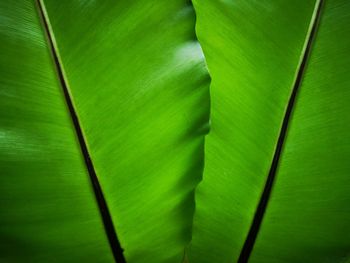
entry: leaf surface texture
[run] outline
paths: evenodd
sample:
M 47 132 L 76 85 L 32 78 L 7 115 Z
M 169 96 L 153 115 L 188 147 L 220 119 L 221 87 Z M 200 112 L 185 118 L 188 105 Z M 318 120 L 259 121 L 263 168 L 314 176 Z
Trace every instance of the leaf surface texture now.
M 184 248 L 190 241 L 194 201 L 193 191 L 201 176 L 203 161 L 203 138 L 208 126 L 209 102 L 209 95 L 208 91 L 209 79 L 204 62 L 204 58 L 194 33 L 195 17 L 193 8 L 188 1 L 179 0 L 173 1 L 139 0 L 133 1 L 53 1 L 48 0 L 44 2 L 60 59 L 70 91 L 88 146 L 89 151 L 99 179 L 121 244 L 124 249 L 127 262 L 179 262 L 183 259 Z
M 0 64 L 0 118 L 1 122 L 0 135 L 0 200 L 1 204 L 0 217 L 0 261 L 9 263 L 26 262 L 68 262 L 75 263 L 80 261 L 106 263 L 113 261 L 108 242 L 104 232 L 103 225 L 74 129 L 54 67 L 36 9 L 34 1 L 18 1 L 2 0 L 0 4 L 0 45 L 1 49 Z
M 349 66 L 350 46 L 350 2 L 346 0 L 311 0 L 299 1 L 277 0 L 193 0 L 194 8 L 188 0 L 161 1 L 157 0 L 106 1 L 84 0 L 41 0 L 42 14 L 34 0 L 13 1 L 1 0 L 0 5 L 0 171 L 0 262 L 85 262 L 104 263 L 115 262 L 110 248 L 116 245 L 107 239 L 104 213 L 96 199 L 86 159 L 91 159 L 127 263 L 230 263 L 234 262 L 271 263 L 343 263 L 350 261 L 350 114 Z M 250 237 L 271 172 L 271 167 L 276 167 L 261 223 L 256 229 L 257 239 Z M 251 256 L 241 257 L 248 240 L 252 240 Z M 298 87 L 294 102 L 289 99 Z M 72 110 L 78 117 L 72 122 Z
M 349 65 L 350 43 L 349 35 L 350 13 L 350 2 L 345 0 L 329 0 L 324 3 L 318 30 L 293 112 L 273 191 L 256 244 L 249 262 L 264 263 L 291 262 L 318 262 L 322 263 L 347 262 L 350 258 L 350 179 L 349 175 L 350 169 L 349 157 L 350 153 L 350 92 Z
M 203 179 L 196 192 L 196 210 L 194 220 L 193 237 L 189 253 L 189 260 L 194 263 L 217 262 L 233 262 L 237 261 L 251 225 L 268 175 L 285 112 L 299 66 L 315 5 L 315 1 L 304 1 L 292 2 L 283 0 L 269 1 L 219 1 L 211 0 L 205 1 L 195 0 L 194 4 L 197 14 L 197 34 L 204 51 L 212 81 L 210 90 L 211 98 L 211 133 L 206 137 L 205 152 L 205 165 Z

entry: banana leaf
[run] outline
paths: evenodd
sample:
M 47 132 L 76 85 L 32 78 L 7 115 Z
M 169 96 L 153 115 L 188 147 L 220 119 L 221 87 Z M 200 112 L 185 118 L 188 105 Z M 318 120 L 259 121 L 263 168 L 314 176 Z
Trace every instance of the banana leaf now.
M 114 1 L 74 0 L 23 0 L 19 1 L 1 0 L 0 5 L 0 202 L 0 262 L 36 262 L 201 263 L 252 262 L 256 263 L 333 262 L 350 262 L 350 81 L 349 76 L 350 28 L 350 2 L 346 0 L 307 0 L 303 1 L 271 0 L 193 0 L 194 8 L 189 0 L 158 1 L 154 0 Z
M 34 2 L 3 0 L 0 4 L 0 44 L 1 48 L 0 65 L 0 171 L 0 262 L 9 263 L 26 262 L 30 263 L 45 262 L 113 262 L 113 259 L 95 198 L 78 141 L 55 69 Z
M 295 105 L 279 166 L 274 188 L 271 197 L 260 231 L 249 262 L 269 263 L 286 262 L 303 262 L 307 263 L 316 262 L 332 263 L 350 261 L 350 116 L 350 85 L 349 70 L 350 34 L 350 2 L 345 0 L 329 0 L 324 3 L 320 16 L 320 23 L 312 48 L 309 60 Z
M 6 232 L 7 240 L 15 240 L 6 245 L 6 260 L 20 263 L 25 256 L 28 262 L 54 262 L 36 254 L 42 250 L 56 262 L 77 262 L 84 259 L 88 262 L 111 262 L 111 255 L 104 234 L 108 236 L 115 258 L 119 262 L 143 262 L 179 262 L 183 259 L 185 246 L 190 242 L 194 202 L 194 188 L 200 179 L 203 165 L 203 138 L 208 128 L 209 102 L 209 77 L 205 67 L 203 54 L 195 36 L 195 17 L 193 7 L 188 1 L 178 0 L 170 3 L 158 1 L 70 1 L 41 1 L 35 9 L 34 1 L 20 1 L 15 5 L 11 5 L 10 1 L 2 2 L 2 14 L 6 15 L 1 39 L 4 46 L 11 51 L 2 63 L 4 69 L 8 63 L 12 66 L 7 74 L 2 74 L 2 80 L 20 88 L 2 87 L 2 101 L 12 98 L 12 104 L 2 103 L 4 118 L 9 119 L 8 130 L 13 131 L 17 125 L 26 125 L 22 130 L 23 143 L 27 143 L 27 154 L 33 163 L 23 158 L 17 148 L 21 148 L 21 136 L 15 134 L 2 140 L 6 147 L 2 147 L 4 170 L 9 176 L 3 177 L 1 198 L 5 203 L 2 229 Z M 91 184 L 99 186 L 106 204 L 102 212 L 103 221 L 110 215 L 115 232 L 108 227 L 103 232 L 87 170 L 97 176 Z M 20 246 L 16 241 L 19 237 L 28 246 L 28 253 L 15 253 Z M 64 99 L 63 92 L 68 98 L 68 104 L 74 123 L 81 131 L 76 135 Z M 88 168 L 84 166 L 75 135 L 80 138 Z M 28 109 L 34 111 L 38 124 L 25 116 Z M 14 111 L 22 105 L 21 96 L 32 98 L 26 100 L 25 109 Z M 115 255 L 115 247 L 120 245 L 125 255 Z M 25 221 L 27 210 L 31 211 L 28 217 L 35 215 L 34 219 Z M 13 201 L 26 199 L 31 206 Z M 48 122 L 55 122 L 54 128 L 47 130 Z M 33 146 L 39 157 L 30 156 Z M 43 30 L 46 26 L 47 36 L 46 43 Z M 11 158 L 15 158 L 19 164 L 11 162 Z M 17 16 L 22 18 L 13 24 Z M 43 62 L 38 61 L 38 52 Z M 51 57 L 47 46 L 51 46 Z M 2 234 L 1 243 L 6 242 Z M 15 218 L 18 212 L 21 220 Z M 40 50 L 36 43 L 40 40 Z M 37 243 L 34 236 L 38 232 Z M 43 20 L 40 26 L 39 17 Z M 57 67 L 57 77 L 54 72 Z
M 196 192 L 196 210 L 194 220 L 193 237 L 189 251 L 189 262 L 214 262 L 344 262 L 349 259 L 350 245 L 350 182 L 349 83 L 349 71 L 348 60 L 350 48 L 349 41 L 349 1 L 327 1 L 323 7 L 321 1 L 206 1 L 194 0 L 197 16 L 197 34 L 205 54 L 212 79 L 211 90 L 211 131 L 205 140 L 205 165 L 203 179 Z

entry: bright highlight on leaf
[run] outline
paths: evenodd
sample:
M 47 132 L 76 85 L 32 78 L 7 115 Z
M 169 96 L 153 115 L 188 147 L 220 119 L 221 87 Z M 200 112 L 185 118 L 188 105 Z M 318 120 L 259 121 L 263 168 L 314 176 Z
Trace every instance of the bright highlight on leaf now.
M 277 263 L 314 262 L 321 263 L 348 262 L 350 258 L 350 75 L 350 2 L 346 0 L 312 0 L 298 1 L 276 0 L 174 0 L 170 1 L 148 0 L 117 1 L 107 0 L 23 0 L 19 1 L 1 0 L 0 8 L 0 262 L 12 263 L 23 262 L 211 263 Z

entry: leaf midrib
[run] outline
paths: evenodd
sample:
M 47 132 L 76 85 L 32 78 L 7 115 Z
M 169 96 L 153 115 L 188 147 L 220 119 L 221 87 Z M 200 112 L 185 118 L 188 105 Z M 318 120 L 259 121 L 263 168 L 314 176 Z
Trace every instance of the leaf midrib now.
M 275 148 L 272 161 L 263 192 L 259 201 L 253 220 L 246 239 L 241 251 L 238 261 L 238 263 L 247 263 L 252 251 L 261 225 L 268 203 L 276 176 L 280 158 L 287 133 L 289 123 L 296 99 L 298 91 L 300 88 L 310 55 L 320 21 L 322 8 L 324 0 L 315 0 L 315 7 L 310 22 L 309 29 L 306 36 L 293 83 L 292 89 L 282 122 L 278 139 Z
M 70 92 L 65 76 L 63 67 L 59 57 L 57 46 L 54 36 L 44 4 L 42 0 L 36 0 L 39 18 L 42 24 L 43 30 L 45 33 L 47 42 L 57 74 L 68 108 L 75 130 L 79 143 L 79 144 L 84 160 L 92 185 L 102 219 L 104 227 L 115 261 L 119 263 L 126 263 L 123 253 L 123 250 L 118 239 L 116 231 L 105 199 L 93 164 L 91 159 L 86 141 L 79 120 Z

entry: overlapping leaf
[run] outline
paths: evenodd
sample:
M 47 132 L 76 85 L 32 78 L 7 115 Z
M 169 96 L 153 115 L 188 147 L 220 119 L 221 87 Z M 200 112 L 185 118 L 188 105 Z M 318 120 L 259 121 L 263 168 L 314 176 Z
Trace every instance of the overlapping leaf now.
M 204 58 L 195 34 L 195 15 L 191 2 L 184 0 L 165 1 L 153 0 L 113 1 L 41 0 L 45 18 L 32 0 L 14 2 L 3 0 L 0 4 L 0 70 L 0 166 L 2 174 L 0 181 L 0 262 L 114 262 L 107 236 L 72 120 L 55 69 L 61 70 L 81 129 L 87 149 L 99 181 L 128 263 L 174 263 L 183 261 L 193 263 L 236 262 L 247 239 L 276 151 L 276 145 L 283 146 L 273 188 L 262 223 L 249 260 L 254 263 L 307 262 L 349 262 L 350 240 L 350 176 L 350 144 L 349 39 L 350 5 L 347 0 L 312 0 L 291 2 L 286 0 L 242 1 L 194 0 L 197 17 L 196 32 L 203 47 L 212 79 L 210 105 L 208 88 L 209 77 L 204 65 Z M 285 116 L 290 95 L 295 87 L 299 87 L 290 119 Z M 204 180 L 196 191 L 196 208 L 193 230 L 194 189 L 201 178 L 204 160 Z M 287 136 L 280 144 L 278 140 L 283 120 L 287 121 Z M 204 148 L 204 136 L 208 129 L 209 110 L 212 127 Z M 45 38 L 44 23 L 40 23 L 40 17 L 46 21 L 50 38 Z M 192 242 L 184 258 L 184 250 L 192 236 Z M 306 52 L 306 43 L 312 43 L 310 52 Z M 322 13 L 318 12 L 321 2 L 325 2 Z M 58 63 L 49 53 L 58 55 Z M 249 261 L 246 255 L 240 262 Z M 52 42 L 54 46 L 52 50 L 47 47 Z M 303 76 L 299 84 L 297 76 Z
M 310 31 L 316 15 L 321 15 L 321 21 L 314 45 L 311 45 L 311 60 L 306 63 L 306 67 L 289 125 L 279 168 L 275 176 L 277 180 L 256 245 L 253 249 L 250 262 L 345 262 L 349 257 L 350 240 L 349 183 L 349 170 L 350 143 L 348 114 L 349 110 L 349 72 L 347 63 L 350 50 L 348 40 L 349 6 L 346 1 L 326 1 L 323 12 L 317 13 L 321 1 L 289 2 L 285 1 L 195 1 L 198 18 L 198 35 L 206 56 L 213 81 L 211 86 L 212 114 L 212 130 L 206 140 L 204 180 L 196 191 L 196 210 L 192 246 L 189 254 L 190 262 L 236 262 L 248 236 L 271 164 L 290 92 L 295 82 L 296 73 L 303 69 L 299 66 L 304 53 L 303 44 L 310 41 Z M 246 256 L 239 259 L 243 262 L 248 260 Z
M 211 90 L 211 133 L 206 137 L 205 156 L 205 168 L 202 182 L 196 192 L 196 211 L 194 222 L 193 239 L 189 255 L 190 262 L 200 263 L 209 262 L 235 262 L 238 258 L 252 222 L 268 174 L 286 107 L 292 89 L 316 1 L 301 1 L 296 3 L 282 0 L 274 1 L 199 1 L 194 1 L 197 14 L 197 33 L 205 54 L 212 79 Z
M 89 151 L 99 179 L 121 244 L 128 262 L 178 262 L 182 260 L 185 247 L 190 240 L 194 201 L 193 190 L 201 176 L 203 153 L 203 138 L 207 129 L 209 106 L 208 75 L 204 65 L 203 56 L 194 32 L 195 18 L 193 8 L 189 2 L 183 0 L 169 1 L 147 0 L 125 1 L 53 1 L 48 0 L 44 3 L 66 79 L 88 146 Z

